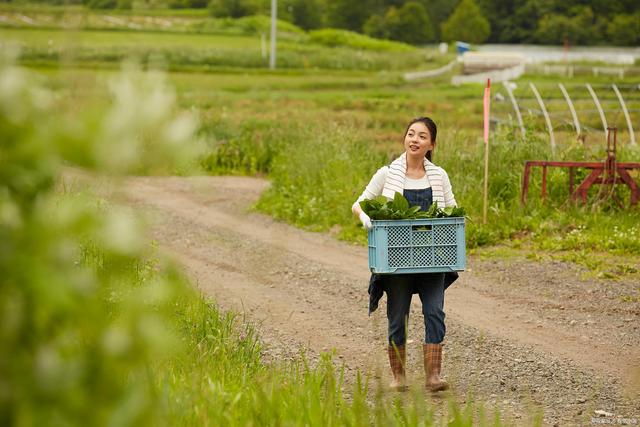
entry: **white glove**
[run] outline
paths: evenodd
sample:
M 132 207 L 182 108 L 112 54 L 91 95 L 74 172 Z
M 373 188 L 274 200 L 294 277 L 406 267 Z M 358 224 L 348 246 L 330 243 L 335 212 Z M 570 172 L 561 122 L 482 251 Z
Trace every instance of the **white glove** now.
M 373 225 L 370 218 L 365 212 L 361 212 L 359 215 L 359 218 L 362 223 L 363 227 L 368 230 L 373 228 Z

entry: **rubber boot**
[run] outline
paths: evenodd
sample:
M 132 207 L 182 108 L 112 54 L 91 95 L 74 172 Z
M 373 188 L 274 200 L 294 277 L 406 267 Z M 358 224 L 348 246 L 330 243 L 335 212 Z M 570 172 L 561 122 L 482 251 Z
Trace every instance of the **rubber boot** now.
M 390 384 L 390 389 L 398 391 L 402 391 L 406 390 L 405 364 L 406 364 L 406 349 L 405 345 L 400 345 L 396 346 L 388 345 L 388 355 L 393 378 Z
M 423 353 L 424 367 L 426 378 L 426 389 L 433 392 L 449 389 L 449 384 L 440 378 L 442 359 L 442 344 L 423 344 Z

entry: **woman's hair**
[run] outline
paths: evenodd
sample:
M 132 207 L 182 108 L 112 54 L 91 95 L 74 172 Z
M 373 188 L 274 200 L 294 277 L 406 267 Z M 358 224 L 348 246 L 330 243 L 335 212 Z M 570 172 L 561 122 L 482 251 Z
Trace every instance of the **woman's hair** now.
M 435 123 L 431 118 L 427 117 L 417 117 L 410 121 L 405 132 L 403 142 L 411 126 L 412 125 L 418 122 L 422 123 L 428 128 L 430 135 L 432 144 L 435 145 L 436 141 L 437 131 L 437 127 Z M 425 156 L 429 161 L 432 161 L 432 150 L 428 150 Z

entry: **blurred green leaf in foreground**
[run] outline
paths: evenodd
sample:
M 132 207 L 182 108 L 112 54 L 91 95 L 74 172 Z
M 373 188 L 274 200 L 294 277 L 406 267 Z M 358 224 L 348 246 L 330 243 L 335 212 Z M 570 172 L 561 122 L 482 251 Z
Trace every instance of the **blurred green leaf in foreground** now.
M 96 104 L 70 115 L 58 107 L 55 93 L 45 90 L 33 76 L 11 64 L 11 60 L 0 58 L 0 349 L 0 425 L 126 425 L 155 424 L 161 415 L 148 371 L 149 361 L 160 362 L 174 351 L 177 328 L 171 325 L 175 300 L 188 290 L 170 269 L 159 275 L 154 270 L 167 269 L 149 259 L 139 228 L 130 212 L 98 203 L 98 198 L 61 190 L 58 184 L 63 165 L 73 164 L 103 174 L 123 174 L 172 171 L 194 160 L 198 145 L 192 142 L 196 124 L 193 116 L 175 113 L 173 92 L 165 86 L 161 73 L 143 73 L 128 65 L 110 84 L 111 96 L 107 103 Z

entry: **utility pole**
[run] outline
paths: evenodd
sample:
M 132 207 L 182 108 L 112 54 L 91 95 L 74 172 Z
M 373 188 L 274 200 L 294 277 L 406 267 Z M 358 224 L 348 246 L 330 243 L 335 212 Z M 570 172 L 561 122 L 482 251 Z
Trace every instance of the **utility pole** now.
M 277 0 L 271 0 L 271 23 L 270 46 L 270 59 L 269 64 L 271 70 L 275 70 L 276 66 L 276 50 L 277 16 Z

